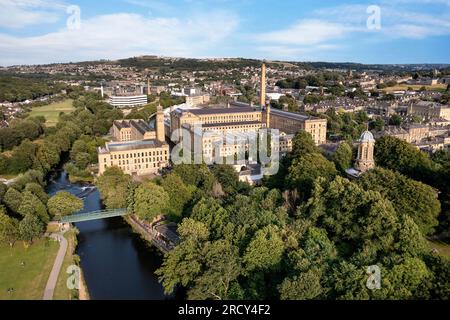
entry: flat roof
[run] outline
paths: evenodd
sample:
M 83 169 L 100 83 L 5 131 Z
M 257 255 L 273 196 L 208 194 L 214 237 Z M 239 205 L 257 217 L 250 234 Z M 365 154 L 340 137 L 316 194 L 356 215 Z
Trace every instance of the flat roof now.
M 296 120 L 300 120 L 302 121 L 310 119 L 314 120 L 317 119 L 321 119 L 309 116 L 296 113 L 289 112 L 280 110 L 279 109 L 271 108 L 271 109 L 270 113 L 273 114 L 288 118 L 290 118 Z
M 217 114 L 238 113 L 245 113 L 260 112 L 251 107 L 234 107 L 230 108 L 213 108 L 193 109 L 185 110 L 195 115 L 206 115 L 210 114 L 213 115 Z
M 258 124 L 262 125 L 262 122 L 258 121 L 240 121 L 236 122 L 231 122 L 219 123 L 207 124 L 203 124 L 202 127 L 207 127 L 205 128 L 212 127 L 219 127 L 226 126 L 245 125 Z
M 106 149 L 111 152 L 117 151 L 134 150 L 146 149 L 160 147 L 164 144 L 154 139 L 149 139 L 147 140 L 141 140 L 122 142 L 115 142 L 109 143 L 106 145 Z
M 152 130 L 151 129 L 150 127 L 144 120 L 140 119 L 132 119 L 130 120 L 115 120 L 114 123 L 119 129 L 128 128 L 132 126 L 142 134 L 146 134 L 144 133 Z

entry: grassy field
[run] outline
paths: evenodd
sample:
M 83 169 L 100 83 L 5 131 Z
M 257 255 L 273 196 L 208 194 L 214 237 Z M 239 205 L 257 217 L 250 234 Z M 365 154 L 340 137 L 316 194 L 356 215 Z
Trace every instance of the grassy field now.
M 41 300 L 43 296 L 44 290 L 59 247 L 58 243 L 49 239 L 43 239 L 36 242 L 26 250 L 21 242 L 16 243 L 12 249 L 8 246 L 0 245 L 0 300 Z M 8 288 L 13 288 L 13 292 L 8 294 Z
M 446 90 L 448 84 L 425 85 L 427 86 L 417 85 L 413 85 L 402 84 L 391 87 L 390 87 L 383 89 L 385 92 L 404 91 L 408 90 L 408 88 L 412 88 L 414 90 L 419 90 L 423 87 L 425 87 L 427 91 L 428 90 Z
M 30 114 L 30 117 L 35 116 L 44 116 L 46 119 L 46 126 L 56 126 L 60 112 L 69 113 L 74 110 L 72 105 L 73 99 L 68 99 L 61 102 L 51 104 L 46 106 L 38 107 L 33 108 Z
M 428 240 L 428 242 L 430 249 L 436 249 L 440 255 L 444 256 L 450 259 L 450 245 L 444 242 L 435 240 L 431 241 L 432 240 Z

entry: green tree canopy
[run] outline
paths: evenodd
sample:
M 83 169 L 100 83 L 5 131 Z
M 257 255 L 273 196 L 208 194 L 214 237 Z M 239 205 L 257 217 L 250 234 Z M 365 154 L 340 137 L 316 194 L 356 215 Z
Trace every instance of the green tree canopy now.
M 352 164 L 352 149 L 350 145 L 346 142 L 342 142 L 344 143 L 341 143 L 336 151 L 333 155 L 332 159 L 335 164 L 336 168 L 342 173 L 344 173 L 346 169 L 350 168 Z
M 124 174 L 120 168 L 116 167 L 108 167 L 105 171 L 97 180 L 96 184 L 101 194 L 102 199 L 108 209 L 127 208 L 127 203 L 128 187 L 131 181 L 131 176 Z
M 388 199 L 389 199 L 398 213 L 407 214 L 414 220 L 424 234 L 431 234 L 438 223 L 437 218 L 440 212 L 441 207 L 438 198 L 437 191 L 431 187 L 408 178 L 398 173 L 386 169 L 376 168 L 365 173 L 358 182 L 365 190 L 373 190 L 379 192 Z
M 142 219 L 150 221 L 158 215 L 165 214 L 168 207 L 169 200 L 169 196 L 163 187 L 159 186 L 152 182 L 144 182 L 138 187 L 136 189 L 134 193 L 134 213 L 138 215 Z
M 64 191 L 60 191 L 53 196 L 49 199 L 47 204 L 49 212 L 52 216 L 58 219 L 64 216 L 72 214 L 81 210 L 84 205 L 83 200 L 68 192 Z
M 44 226 L 37 216 L 29 214 L 28 214 L 20 221 L 18 231 L 19 229 L 20 238 L 25 242 L 29 244 L 31 244 L 35 238 L 39 237 L 43 232 L 44 230 Z

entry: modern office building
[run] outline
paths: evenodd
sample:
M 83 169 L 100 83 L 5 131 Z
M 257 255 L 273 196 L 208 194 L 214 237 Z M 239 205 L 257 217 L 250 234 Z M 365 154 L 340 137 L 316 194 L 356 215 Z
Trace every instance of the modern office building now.
M 127 108 L 132 107 L 143 106 L 147 104 L 147 95 L 135 95 L 131 96 L 125 95 L 123 96 L 110 96 L 109 99 L 109 103 L 113 106 L 119 108 Z

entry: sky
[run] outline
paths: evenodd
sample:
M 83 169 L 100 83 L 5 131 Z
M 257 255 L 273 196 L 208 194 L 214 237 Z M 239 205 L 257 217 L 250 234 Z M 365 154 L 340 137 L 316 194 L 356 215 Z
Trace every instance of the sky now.
M 124 58 L 143 55 L 202 58 L 239 57 L 274 60 L 347 62 L 393 64 L 420 63 L 450 63 L 450 0 L 380 0 L 376 1 L 292 0 L 100 0 L 0 0 L 0 65 L 37 64 Z

